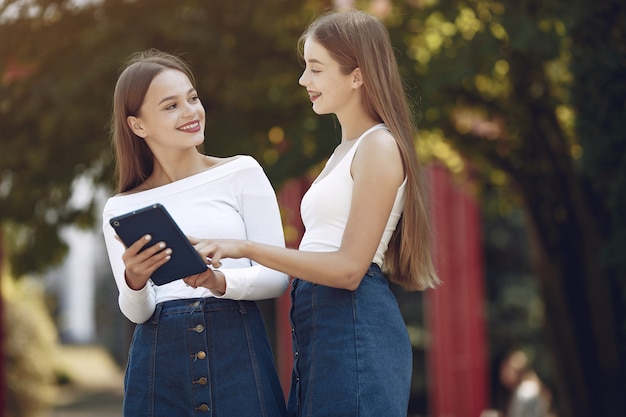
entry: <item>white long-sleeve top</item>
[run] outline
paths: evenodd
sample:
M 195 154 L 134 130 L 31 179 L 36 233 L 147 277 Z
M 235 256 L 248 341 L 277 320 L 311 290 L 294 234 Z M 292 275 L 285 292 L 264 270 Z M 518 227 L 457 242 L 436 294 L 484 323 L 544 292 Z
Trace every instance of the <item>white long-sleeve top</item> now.
M 122 260 L 124 247 L 115 237 L 115 232 L 108 222 L 112 217 L 156 203 L 162 203 L 186 236 L 198 238 L 225 239 L 243 239 L 285 247 L 284 236 L 275 192 L 263 170 L 256 160 L 249 156 L 240 156 L 232 160 L 192 176 L 162 186 L 132 194 L 117 195 L 109 198 L 103 209 L 102 226 L 106 246 L 112 270 L 119 292 L 118 302 L 121 312 L 133 323 L 143 323 L 151 317 L 157 304 L 169 300 L 191 298 L 218 297 L 239 300 L 257 300 L 278 297 L 286 290 L 289 278 L 286 274 L 270 269 L 246 259 L 223 259 L 221 268 L 226 280 L 226 293 L 220 297 L 205 288 L 187 287 L 181 279 L 161 286 L 155 286 L 151 281 L 142 289 L 135 291 L 128 286 L 125 279 L 125 266 Z

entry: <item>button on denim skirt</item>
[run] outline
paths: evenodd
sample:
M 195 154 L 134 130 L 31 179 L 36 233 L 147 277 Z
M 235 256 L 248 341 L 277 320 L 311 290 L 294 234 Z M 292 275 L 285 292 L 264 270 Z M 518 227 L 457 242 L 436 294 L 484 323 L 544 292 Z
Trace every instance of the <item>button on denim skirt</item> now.
M 254 302 L 207 298 L 176 300 L 158 304 L 154 314 L 147 322 L 136 326 L 131 344 L 125 379 L 125 396 L 123 406 L 123 415 L 129 417 L 175 417 L 198 416 L 227 417 L 282 417 L 286 415 L 285 401 L 276 371 L 262 316 Z
M 372 264 L 357 290 L 353 291 L 331 288 L 296 279 L 292 281 L 291 293 L 292 301 L 291 314 L 294 366 L 288 404 L 288 416 L 293 417 L 406 417 L 407 413 L 412 371 L 412 350 L 407 330 L 395 297 L 389 287 L 389 283 L 377 265 Z

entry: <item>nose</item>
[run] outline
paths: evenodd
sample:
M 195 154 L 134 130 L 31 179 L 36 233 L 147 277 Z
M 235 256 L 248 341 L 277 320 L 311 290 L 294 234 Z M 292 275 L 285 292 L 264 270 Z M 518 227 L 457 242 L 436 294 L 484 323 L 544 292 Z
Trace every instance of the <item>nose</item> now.
M 195 105 L 191 103 L 187 102 L 186 101 L 184 107 L 183 111 L 183 115 L 186 116 L 195 115 L 195 114 L 197 111 L 197 109 Z
M 302 86 L 306 86 L 308 83 L 308 77 L 306 77 L 306 75 L 307 73 L 305 69 L 302 74 L 298 80 L 298 83 Z

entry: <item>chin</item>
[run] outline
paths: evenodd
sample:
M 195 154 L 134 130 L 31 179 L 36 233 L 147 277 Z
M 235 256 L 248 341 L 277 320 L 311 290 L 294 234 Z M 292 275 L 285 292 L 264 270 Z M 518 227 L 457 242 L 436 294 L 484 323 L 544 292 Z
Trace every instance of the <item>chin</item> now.
M 319 115 L 323 115 L 330 114 L 330 112 L 326 111 L 322 110 L 324 109 L 319 109 L 314 106 L 313 105 L 312 109 L 315 113 Z

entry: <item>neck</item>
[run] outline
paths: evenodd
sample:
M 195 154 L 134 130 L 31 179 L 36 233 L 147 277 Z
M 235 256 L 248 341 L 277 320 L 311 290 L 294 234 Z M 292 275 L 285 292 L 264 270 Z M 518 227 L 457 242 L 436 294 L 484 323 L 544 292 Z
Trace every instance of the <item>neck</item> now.
M 208 161 L 206 157 L 198 152 L 194 148 L 193 152 L 178 154 L 168 155 L 164 157 L 155 156 L 153 172 L 149 178 L 152 186 L 157 186 L 167 184 L 190 176 L 200 172 L 208 168 L 207 163 Z
M 360 111 L 349 115 L 342 115 L 341 117 L 337 114 L 341 128 L 342 135 L 341 138 L 341 143 L 350 142 L 360 137 L 367 130 L 380 122 L 367 115 L 364 112 Z
M 364 133 L 371 128 L 379 123 L 379 122 L 373 120 L 369 120 L 369 121 L 356 125 L 345 128 L 342 124 L 342 133 L 341 144 L 347 143 L 351 143 L 360 137 Z

